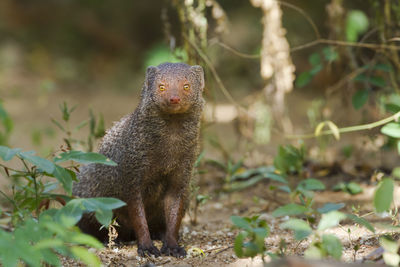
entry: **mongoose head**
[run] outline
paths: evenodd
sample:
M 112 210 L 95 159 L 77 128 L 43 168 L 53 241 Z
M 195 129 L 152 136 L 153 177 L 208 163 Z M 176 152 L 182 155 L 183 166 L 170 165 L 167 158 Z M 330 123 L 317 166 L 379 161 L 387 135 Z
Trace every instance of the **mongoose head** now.
M 146 93 L 144 95 L 150 99 L 162 112 L 169 114 L 186 113 L 195 105 L 202 104 L 203 102 L 202 94 L 204 87 L 204 75 L 203 68 L 197 65 L 192 66 L 182 63 L 164 63 L 157 66 L 158 67 L 151 66 L 147 68 L 145 86 Z

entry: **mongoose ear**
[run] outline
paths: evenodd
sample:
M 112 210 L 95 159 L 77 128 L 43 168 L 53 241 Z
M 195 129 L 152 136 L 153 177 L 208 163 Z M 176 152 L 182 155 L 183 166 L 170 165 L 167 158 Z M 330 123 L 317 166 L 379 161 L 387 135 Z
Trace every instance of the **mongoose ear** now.
M 200 86 L 201 90 L 204 90 L 205 85 L 204 76 L 204 71 L 202 67 L 198 65 L 195 65 L 190 68 L 194 71 L 194 72 L 200 83 Z
M 148 89 L 150 86 L 151 88 L 151 86 L 154 81 L 156 74 L 158 70 L 158 68 L 154 66 L 149 66 L 146 71 L 146 81 Z

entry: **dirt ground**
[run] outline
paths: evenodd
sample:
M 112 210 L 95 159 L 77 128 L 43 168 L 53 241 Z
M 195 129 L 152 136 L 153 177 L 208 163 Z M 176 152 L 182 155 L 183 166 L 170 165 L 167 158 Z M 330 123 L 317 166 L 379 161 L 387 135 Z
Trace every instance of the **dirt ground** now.
M 149 263 L 159 266 L 257 266 L 261 264 L 260 258 L 250 259 L 237 259 L 232 248 L 237 231 L 230 222 L 230 215 L 248 216 L 259 214 L 268 222 L 271 232 L 265 243 L 269 252 L 277 252 L 282 238 L 287 244 L 285 254 L 301 256 L 312 240 L 307 240 L 299 243 L 293 239 L 293 235 L 287 231 L 280 229 L 279 224 L 289 218 L 273 218 L 270 213 L 280 205 L 288 203 L 289 197 L 284 192 L 274 196 L 266 182 L 261 182 L 254 186 L 242 191 L 228 194 L 221 192 L 221 173 L 210 172 L 199 182 L 200 193 L 210 195 L 211 199 L 199 208 L 198 221 L 197 225 L 191 225 L 189 215 L 185 216 L 181 229 L 181 243 L 188 253 L 187 258 L 177 259 L 172 257 L 144 258 L 138 257 L 136 243 L 120 245 L 96 251 L 105 266 L 140 266 Z M 26 80 L 26 84 L 16 83 L 1 83 L 6 90 L 2 92 L 5 106 L 16 124 L 10 140 L 11 147 L 20 147 L 26 150 L 33 149 L 39 152 L 48 148 L 54 148 L 60 145 L 61 136 L 58 130 L 55 135 L 46 135 L 46 128 L 55 126 L 50 123 L 50 117 L 60 118 L 58 107 L 65 99 L 72 105 L 79 104 L 70 124 L 74 126 L 87 117 L 89 106 L 96 112 L 103 113 L 107 128 L 114 121 L 133 110 L 137 102 L 138 91 L 119 93 L 103 88 L 85 91 L 73 90 L 58 90 L 48 93 L 43 93 L 38 89 L 27 90 L 32 84 L 34 89 L 37 84 Z M 246 156 L 245 166 L 254 167 L 267 163 L 271 164 L 278 145 L 285 142 L 281 137 L 275 137 L 268 146 L 262 147 L 250 153 L 241 149 L 247 145 L 237 141 L 233 123 L 214 125 L 207 129 L 204 136 L 213 136 L 221 140 L 226 151 L 231 151 L 232 159 Z M 365 229 L 350 222 L 344 222 L 341 226 L 327 230 L 340 238 L 344 246 L 342 260 L 346 262 L 358 261 L 379 247 L 378 240 L 380 234 L 387 231 L 382 228 L 374 234 Z M 351 212 L 353 207 L 362 215 L 372 211 L 372 196 L 375 184 L 368 179 L 361 182 L 364 192 L 354 197 L 342 192 L 327 191 L 316 193 L 314 206 L 318 207 L 327 202 L 345 202 L 346 206 L 342 211 Z M 398 161 L 398 156 L 382 159 L 378 152 L 370 152 L 354 156 L 353 161 L 342 162 L 341 166 L 350 172 L 355 170 L 355 163 L 362 159 L 362 163 L 371 162 L 370 168 L 383 165 L 396 166 L 394 162 Z M 294 92 L 288 99 L 294 103 L 292 112 L 299 115 L 292 120 L 297 121 L 297 131 L 302 132 L 307 131 L 301 126 L 306 119 L 306 109 L 311 99 L 297 98 L 305 94 Z M 340 142 L 330 146 L 336 148 L 327 151 L 325 161 L 337 161 L 341 143 L 347 143 L 343 137 Z M 336 181 L 352 179 L 340 175 L 336 177 L 324 177 L 323 181 L 329 189 Z M 207 158 L 217 158 L 222 155 L 205 140 Z M 36 129 L 42 133 L 42 143 L 36 146 L 32 144 L 31 135 Z M 388 220 L 371 215 L 366 218 L 373 223 Z M 64 266 L 80 266 L 79 263 L 64 259 Z M 348 143 L 362 142 L 358 138 L 355 142 L 349 134 Z M 6 187 L 7 181 L 1 178 L 0 186 Z M 354 243 L 359 245 L 358 252 L 353 251 Z M 344 109 L 337 111 L 344 113 Z M 21 77 L 20 73 L 14 76 Z M 156 242 L 157 247 L 162 245 Z
M 128 244 L 120 244 L 110 248 L 106 248 L 96 251 L 105 266 L 145 266 L 145 264 L 154 264 L 149 266 L 228 266 L 232 267 L 251 266 L 263 266 L 260 257 L 253 259 L 238 259 L 233 250 L 234 241 L 238 230 L 233 227 L 230 221 L 230 215 L 250 216 L 256 214 L 260 214 L 262 218 L 266 220 L 270 228 L 270 234 L 265 241 L 268 252 L 279 252 L 279 245 L 282 239 L 287 245 L 285 252 L 285 256 L 302 256 L 304 252 L 311 243 L 310 239 L 300 242 L 293 239 L 293 235 L 289 231 L 280 229 L 279 225 L 289 218 L 275 218 L 271 215 L 271 211 L 289 199 L 286 193 L 277 194 L 277 201 L 273 201 L 271 197 L 276 197 L 268 188 L 269 183 L 259 183 L 258 185 L 240 192 L 228 194 L 223 193 L 217 194 L 212 194 L 212 199 L 199 208 L 198 225 L 191 225 L 189 216 L 185 216 L 180 233 L 181 239 L 180 243 L 184 246 L 188 253 L 187 257 L 183 259 L 177 259 L 173 257 L 143 258 L 138 256 L 135 242 Z M 379 222 L 384 222 L 389 220 L 371 215 L 367 217 L 378 228 L 375 234 L 365 228 L 348 221 L 343 222 L 340 226 L 326 230 L 325 232 L 334 234 L 342 241 L 343 247 L 342 262 L 359 262 L 379 247 L 379 236 L 389 231 L 379 227 Z M 351 212 L 352 207 L 358 208 L 361 214 L 367 214 L 371 209 L 371 199 L 374 188 L 363 184 L 364 193 L 352 197 L 348 193 L 327 191 L 317 193 L 315 207 L 321 207 L 323 203 L 340 201 L 347 204 L 342 212 Z M 74 261 L 64 261 L 65 266 L 81 266 Z M 155 241 L 156 246 L 161 248 L 161 242 Z M 359 245 L 357 252 L 353 249 L 355 244 Z M 265 257 L 266 262 L 270 261 L 270 257 Z

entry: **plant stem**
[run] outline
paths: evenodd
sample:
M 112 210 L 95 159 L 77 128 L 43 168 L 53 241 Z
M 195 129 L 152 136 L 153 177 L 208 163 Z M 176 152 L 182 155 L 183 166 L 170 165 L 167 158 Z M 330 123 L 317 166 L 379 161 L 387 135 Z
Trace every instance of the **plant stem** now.
M 339 133 L 356 132 L 354 131 L 370 130 L 376 127 L 384 125 L 392 121 L 397 121 L 400 116 L 400 112 L 398 112 L 393 115 L 384 119 L 371 123 L 341 128 L 339 128 Z M 286 138 L 291 139 L 304 139 L 315 138 L 319 136 L 326 135 L 330 135 L 334 133 L 330 130 L 326 130 L 321 132 L 316 137 L 315 133 L 309 134 L 289 135 L 285 135 Z
M 33 178 L 35 194 L 36 214 L 37 218 L 39 215 L 39 197 L 38 192 L 37 177 L 36 172 L 34 172 L 31 177 Z

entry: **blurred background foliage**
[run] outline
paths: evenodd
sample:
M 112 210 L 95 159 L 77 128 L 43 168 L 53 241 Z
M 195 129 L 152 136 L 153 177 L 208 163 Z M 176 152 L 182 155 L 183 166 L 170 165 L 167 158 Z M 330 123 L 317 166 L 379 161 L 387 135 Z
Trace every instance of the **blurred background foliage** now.
M 213 110 L 212 116 L 221 113 L 231 121 L 235 122 L 231 130 L 238 133 L 236 137 L 263 143 L 271 142 L 274 133 L 280 138 L 285 130 L 278 126 L 280 119 L 271 115 L 270 107 L 264 104 L 270 97 L 261 90 L 271 81 L 264 81 L 260 74 L 260 54 L 263 39 L 262 10 L 254 7 L 250 1 L 228 0 L 200 0 L 107 1 L 45 0 L 38 2 L 23 0 L 2 0 L 0 4 L 0 97 L 5 108 L 15 121 L 16 135 L 11 138 L 13 144 L 33 143 L 40 146 L 46 140 L 54 137 L 54 129 L 48 126 L 49 118 L 58 116 L 58 107 L 65 99 L 73 105 L 78 104 L 77 119 L 72 118 L 72 125 L 88 115 L 88 106 L 103 114 L 106 128 L 115 120 L 133 109 L 138 98 L 146 67 L 166 61 L 184 61 L 206 67 L 207 84 L 206 95 L 209 103 L 232 104 L 223 92 L 210 69 L 209 63 L 213 65 L 229 94 L 252 114 L 252 118 L 234 109 L 222 107 Z M 399 61 L 398 50 L 375 47 L 354 46 L 324 41 L 329 40 L 390 45 L 398 42 L 394 37 L 399 36 L 399 3 L 382 0 L 323 0 L 317 1 L 290 0 L 280 3 L 283 12 L 282 23 L 291 51 L 290 56 L 296 69 L 295 88 L 280 105 L 285 105 L 286 114 L 293 122 L 295 132 L 310 132 L 322 121 L 331 120 L 340 126 L 376 120 L 389 108 L 396 112 L 399 103 L 396 97 L 399 80 Z M 31 140 L 19 137 L 18 132 L 25 132 L 29 129 Z M 207 56 L 210 62 L 204 62 L 201 53 Z M 35 126 L 22 126 L 36 120 Z M 10 124 L 2 136 L 9 132 Z M 317 41 L 314 45 L 302 46 Z M 247 55 L 238 55 L 237 50 Z

